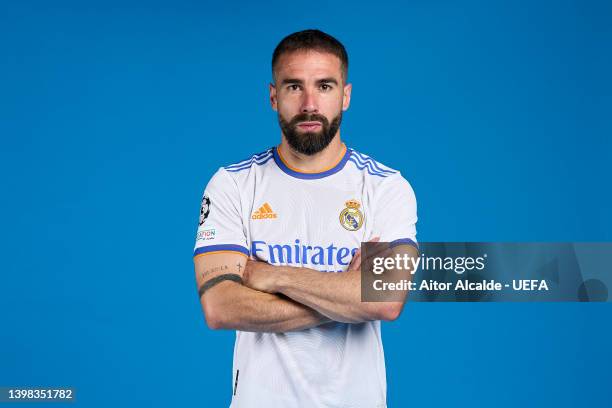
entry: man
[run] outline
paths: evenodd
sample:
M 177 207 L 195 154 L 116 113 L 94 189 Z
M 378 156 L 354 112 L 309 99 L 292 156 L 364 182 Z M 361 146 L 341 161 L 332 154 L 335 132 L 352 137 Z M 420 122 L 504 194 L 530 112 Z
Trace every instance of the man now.
M 196 279 L 207 324 L 211 329 L 236 329 L 231 407 L 368 407 L 386 407 L 386 378 L 379 321 L 397 319 L 404 302 L 361 302 L 359 243 L 377 240 L 399 244 L 404 251 L 416 257 L 416 200 L 410 185 L 399 173 L 346 146 L 341 140 L 339 130 L 343 111 L 349 108 L 352 87 L 347 82 L 348 59 L 344 46 L 334 38 L 318 30 L 306 30 L 285 37 L 275 49 L 272 60 L 273 82 L 269 88 L 272 108 L 277 112 L 282 134 L 280 145 L 218 170 L 205 189 L 194 255 Z

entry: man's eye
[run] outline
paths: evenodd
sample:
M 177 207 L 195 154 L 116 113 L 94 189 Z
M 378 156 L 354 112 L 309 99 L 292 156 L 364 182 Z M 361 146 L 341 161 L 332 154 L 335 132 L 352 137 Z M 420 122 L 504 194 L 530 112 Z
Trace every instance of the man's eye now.
M 296 91 L 300 89 L 300 86 L 296 84 L 293 84 L 288 86 L 288 89 L 292 91 Z
M 330 85 L 326 84 L 321 84 L 320 86 L 321 90 L 326 91 L 331 90 L 332 87 Z

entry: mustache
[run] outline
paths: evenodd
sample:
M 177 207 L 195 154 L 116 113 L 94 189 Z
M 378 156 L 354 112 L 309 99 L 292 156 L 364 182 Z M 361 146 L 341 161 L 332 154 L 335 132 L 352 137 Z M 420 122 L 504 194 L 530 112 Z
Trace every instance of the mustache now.
M 325 127 L 329 125 L 329 122 L 325 116 L 319 114 L 313 113 L 302 113 L 297 115 L 292 118 L 289 124 L 291 126 L 296 126 L 298 123 L 303 122 L 317 121 L 322 123 Z

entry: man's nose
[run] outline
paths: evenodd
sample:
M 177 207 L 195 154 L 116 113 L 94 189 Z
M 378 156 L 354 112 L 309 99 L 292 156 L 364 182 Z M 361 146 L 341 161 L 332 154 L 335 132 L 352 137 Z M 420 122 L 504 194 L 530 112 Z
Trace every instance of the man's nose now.
M 306 90 L 303 94 L 302 106 L 301 111 L 303 113 L 314 113 L 318 112 L 318 108 L 315 97 L 314 93 L 311 91 Z

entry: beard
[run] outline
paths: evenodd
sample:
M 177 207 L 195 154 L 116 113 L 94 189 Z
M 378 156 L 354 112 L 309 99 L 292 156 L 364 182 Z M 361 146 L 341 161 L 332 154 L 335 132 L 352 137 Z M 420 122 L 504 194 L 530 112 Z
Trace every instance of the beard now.
M 340 126 L 342 118 L 342 110 L 331 122 L 324 116 L 314 113 L 312 114 L 304 113 L 296 115 L 288 123 L 279 113 L 278 118 L 281 129 L 286 138 L 289 145 L 297 152 L 310 156 L 320 152 L 328 146 L 333 139 Z M 321 130 L 317 132 L 302 132 L 298 130 L 298 123 L 303 122 L 308 122 L 310 121 L 317 121 L 321 123 Z

